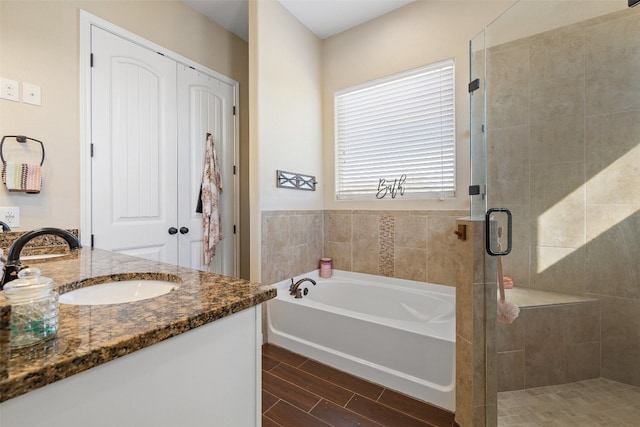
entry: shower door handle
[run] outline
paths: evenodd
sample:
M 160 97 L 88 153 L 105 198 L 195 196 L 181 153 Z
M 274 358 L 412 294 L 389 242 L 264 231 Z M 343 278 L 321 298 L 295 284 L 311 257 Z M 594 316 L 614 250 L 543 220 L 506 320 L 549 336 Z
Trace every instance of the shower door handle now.
M 486 251 L 489 255 L 494 256 L 503 256 L 507 255 L 511 252 L 512 248 L 512 215 L 509 209 L 505 208 L 491 208 L 487 210 L 485 217 L 485 237 Z M 507 248 L 503 251 L 494 251 L 491 246 L 491 225 L 490 220 L 491 214 L 495 213 L 500 212 L 507 214 Z

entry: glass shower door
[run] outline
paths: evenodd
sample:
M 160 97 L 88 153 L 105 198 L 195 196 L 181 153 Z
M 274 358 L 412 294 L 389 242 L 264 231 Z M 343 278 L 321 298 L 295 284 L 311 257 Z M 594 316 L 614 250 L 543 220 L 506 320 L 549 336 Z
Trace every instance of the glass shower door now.
M 520 306 L 520 316 L 511 323 L 498 323 L 495 312 L 486 312 L 487 351 L 494 352 L 495 365 L 487 367 L 487 374 L 495 378 L 495 384 L 486 383 L 487 403 L 497 396 L 497 414 L 487 410 L 486 425 L 542 425 L 554 423 L 565 426 L 635 425 L 640 417 L 640 267 L 640 167 L 640 8 L 628 9 L 626 0 L 604 1 L 552 1 L 520 0 L 471 41 L 472 80 L 482 67 L 485 77 L 483 136 L 474 122 L 475 93 L 472 98 L 472 172 L 486 168 L 486 208 L 507 207 L 513 214 L 513 251 L 502 259 L 505 275 L 513 281 L 514 287 L 506 290 L 506 299 Z M 505 218 L 497 218 L 497 225 L 506 227 Z M 472 201 L 472 215 L 481 211 Z M 483 141 L 482 151 L 473 143 Z

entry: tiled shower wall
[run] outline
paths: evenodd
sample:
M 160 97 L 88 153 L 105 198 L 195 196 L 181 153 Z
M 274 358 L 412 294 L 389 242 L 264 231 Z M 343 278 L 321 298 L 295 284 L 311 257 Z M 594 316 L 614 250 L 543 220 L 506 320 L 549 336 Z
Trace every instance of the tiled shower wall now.
M 321 257 L 331 257 L 335 269 L 422 281 L 446 285 L 455 286 L 456 234 L 456 218 L 468 215 L 468 211 L 369 211 L 333 210 L 329 211 L 264 211 L 262 215 L 262 282 L 270 284 L 316 269 Z
M 640 193 L 640 78 L 640 10 L 625 10 L 619 13 L 573 25 L 488 49 L 487 58 L 487 144 L 489 200 L 492 206 L 506 206 L 514 213 L 514 251 L 504 259 L 505 274 L 514 277 L 515 286 L 598 298 L 601 303 L 601 376 L 640 387 L 640 366 L 637 362 L 640 346 Z

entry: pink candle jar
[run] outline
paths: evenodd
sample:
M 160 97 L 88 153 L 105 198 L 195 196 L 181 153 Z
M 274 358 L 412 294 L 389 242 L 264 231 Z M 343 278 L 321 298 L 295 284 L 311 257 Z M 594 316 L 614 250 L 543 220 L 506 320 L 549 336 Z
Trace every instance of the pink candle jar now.
M 322 278 L 330 278 L 332 275 L 332 262 L 331 258 L 321 258 L 320 261 L 320 267 L 319 276 Z

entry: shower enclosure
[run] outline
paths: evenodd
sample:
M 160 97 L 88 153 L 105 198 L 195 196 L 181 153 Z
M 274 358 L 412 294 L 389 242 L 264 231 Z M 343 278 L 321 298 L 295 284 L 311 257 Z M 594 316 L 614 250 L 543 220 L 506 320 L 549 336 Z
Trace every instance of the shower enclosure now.
M 629 8 L 626 0 L 607 1 L 563 0 L 551 1 L 519 0 L 470 42 L 472 183 L 477 194 L 472 196 L 471 217 L 483 217 L 489 208 L 506 208 L 512 213 L 513 250 L 503 258 L 504 275 L 513 278 L 514 288 L 507 290 L 506 299 L 520 305 L 520 316 L 511 324 L 497 323 L 495 309 L 485 311 L 487 340 L 486 425 L 581 425 L 638 425 L 640 413 L 640 8 Z M 506 231 L 506 216 L 499 213 L 491 218 Z M 485 275 L 495 277 L 496 271 L 486 271 Z

